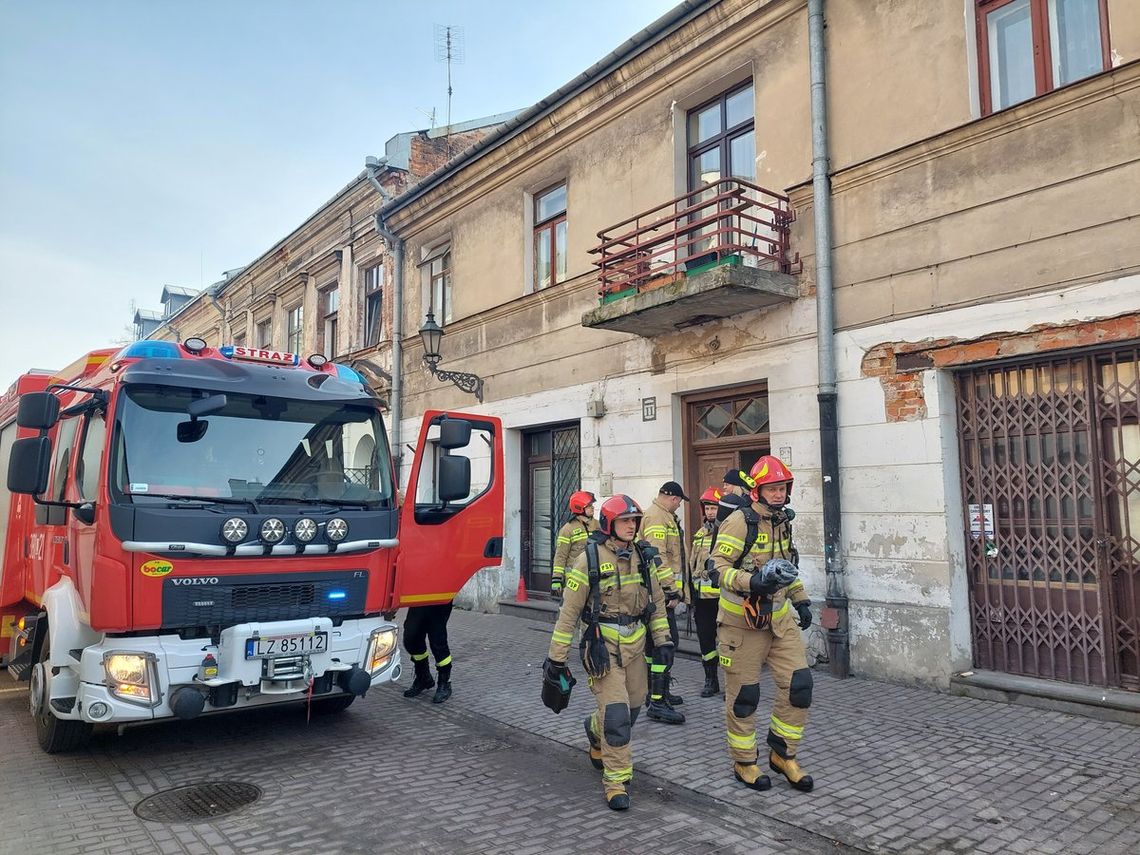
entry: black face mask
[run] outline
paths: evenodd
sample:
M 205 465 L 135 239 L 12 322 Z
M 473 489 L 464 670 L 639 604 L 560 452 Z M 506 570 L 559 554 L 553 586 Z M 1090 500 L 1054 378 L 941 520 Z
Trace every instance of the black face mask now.
M 632 550 L 627 547 L 616 550 L 615 554 L 619 560 L 627 560 L 631 558 Z

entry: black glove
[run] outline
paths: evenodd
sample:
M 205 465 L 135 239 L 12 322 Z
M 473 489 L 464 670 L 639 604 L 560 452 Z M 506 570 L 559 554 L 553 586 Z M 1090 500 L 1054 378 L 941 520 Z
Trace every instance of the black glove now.
M 551 595 L 557 599 L 561 599 L 562 595 L 563 584 L 561 580 L 555 580 L 551 581 Z
M 642 559 L 646 564 L 651 566 L 660 562 L 660 551 L 654 546 L 646 541 L 640 541 L 638 544 Z
M 799 621 L 800 630 L 805 630 L 811 626 L 812 623 L 811 600 L 806 600 L 792 604 L 798 613 Z
M 750 592 L 755 595 L 769 596 L 784 587 L 790 584 L 798 578 L 798 569 L 789 560 L 777 558 L 769 561 L 758 571 L 751 576 L 750 583 Z
M 706 559 L 705 568 L 707 579 L 711 586 L 715 587 L 719 587 L 720 581 L 720 571 L 716 568 L 714 559 L 710 558 Z
M 675 655 L 675 649 L 673 644 L 671 642 L 655 646 L 653 656 L 654 664 L 664 665 L 667 670 L 673 666 Z
M 560 677 L 564 675 L 569 681 L 570 675 L 569 668 L 565 662 L 560 662 L 547 658 L 544 662 L 543 669 L 544 677 L 552 683 L 558 682 Z

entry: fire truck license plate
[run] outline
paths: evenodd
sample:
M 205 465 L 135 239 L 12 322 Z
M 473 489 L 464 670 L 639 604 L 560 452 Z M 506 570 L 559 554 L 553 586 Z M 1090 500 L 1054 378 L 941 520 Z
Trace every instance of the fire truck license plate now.
M 246 658 L 249 659 L 296 655 L 305 655 L 315 653 L 322 653 L 327 650 L 328 632 L 319 632 L 299 635 L 272 636 L 248 639 L 246 643 Z

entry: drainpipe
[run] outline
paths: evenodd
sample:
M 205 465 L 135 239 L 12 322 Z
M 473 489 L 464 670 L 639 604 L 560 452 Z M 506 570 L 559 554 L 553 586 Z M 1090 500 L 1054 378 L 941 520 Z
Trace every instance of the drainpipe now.
M 828 170 L 828 133 L 825 78 L 824 0 L 809 0 L 809 41 L 813 168 L 813 205 L 815 240 L 818 362 L 819 379 L 817 396 L 820 422 L 821 465 L 823 495 L 824 553 L 826 580 L 826 607 L 820 621 L 827 629 L 827 645 L 832 674 L 844 679 L 850 674 L 848 601 L 846 594 L 842 556 L 836 373 L 834 338 L 835 325 L 832 275 L 831 194 Z
M 381 213 L 377 211 L 375 217 L 375 229 L 392 251 L 394 262 L 393 280 L 394 284 L 391 392 L 390 412 L 391 416 L 391 449 L 396 465 L 397 480 L 401 477 L 403 451 L 402 442 L 402 394 L 403 376 L 402 353 L 404 298 L 404 241 L 387 228 Z M 370 158 L 366 159 L 366 173 L 368 180 L 380 195 L 385 205 L 392 200 L 392 196 L 378 180 L 379 171 L 386 166 L 386 158 Z

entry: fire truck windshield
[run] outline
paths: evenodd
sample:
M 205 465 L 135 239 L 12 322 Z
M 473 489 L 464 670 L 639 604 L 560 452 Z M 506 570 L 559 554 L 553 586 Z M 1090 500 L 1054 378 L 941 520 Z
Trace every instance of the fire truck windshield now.
M 304 502 L 374 506 L 390 501 L 393 495 L 387 447 L 378 410 L 366 402 L 302 401 L 225 392 L 224 406 L 219 397 L 211 397 L 208 412 L 196 418 L 187 414 L 192 401 L 202 401 L 204 393 L 188 389 L 153 386 L 127 386 L 118 404 L 112 464 L 113 496 L 139 504 L 163 503 L 173 498 L 192 498 L 207 501 Z

